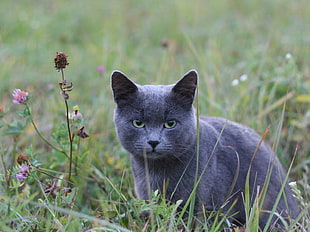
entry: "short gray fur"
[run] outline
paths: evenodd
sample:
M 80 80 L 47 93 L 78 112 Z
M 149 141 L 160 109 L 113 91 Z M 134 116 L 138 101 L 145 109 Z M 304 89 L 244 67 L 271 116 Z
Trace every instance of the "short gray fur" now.
M 193 103 L 197 86 L 198 73 L 194 70 L 190 70 L 177 84 L 164 86 L 156 85 L 140 85 L 136 84 L 119 71 L 114 71 L 112 75 L 112 88 L 116 105 L 114 120 L 118 136 L 122 145 L 131 155 L 131 161 L 135 184 L 136 193 L 139 199 L 149 199 L 147 183 L 150 183 L 150 190 L 166 190 L 167 199 L 173 202 L 182 199 L 184 204 L 192 192 L 198 163 L 198 176 L 203 175 L 197 189 L 197 199 L 195 209 L 198 214 L 202 205 L 209 210 L 216 210 L 225 204 L 224 212 L 228 210 L 233 200 L 238 199 L 237 203 L 228 214 L 239 213 L 233 218 L 241 224 L 245 224 L 245 207 L 242 197 L 244 193 L 246 176 L 254 153 L 261 139 L 259 135 L 251 129 L 245 126 L 222 118 L 200 116 L 199 121 L 200 138 L 199 145 L 199 157 L 196 150 L 197 140 L 197 120 Z M 264 203 L 264 210 L 271 210 L 281 189 L 281 184 L 284 180 L 286 175 L 279 161 L 267 144 L 263 141 L 251 165 L 250 188 L 252 199 L 257 193 L 257 186 L 262 189 L 268 172 L 273 164 L 271 177 Z M 282 215 L 289 215 L 293 218 L 297 217 L 299 210 L 287 183 L 284 189 L 286 200 L 282 197 L 277 207 L 277 212 Z M 264 229 L 270 214 L 261 214 L 259 226 Z M 236 173 L 238 178 L 231 192 L 229 191 Z M 279 224 L 276 215 L 271 219 L 274 225 Z M 174 126 L 170 129 L 164 126 L 167 122 Z M 139 124 L 139 128 L 133 124 L 134 119 Z M 149 181 L 145 178 L 149 175 Z

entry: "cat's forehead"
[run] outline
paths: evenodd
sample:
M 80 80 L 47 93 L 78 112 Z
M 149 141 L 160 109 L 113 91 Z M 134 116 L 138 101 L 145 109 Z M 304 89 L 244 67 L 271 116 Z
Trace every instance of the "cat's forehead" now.
M 138 86 L 138 92 L 140 100 L 141 100 L 147 104 L 150 103 L 157 103 L 159 104 L 167 101 L 168 99 L 168 97 L 171 93 L 172 85 L 145 85 L 141 86 Z
M 149 118 L 149 119 L 154 117 L 160 120 L 164 117 L 166 117 L 173 108 L 172 103 L 170 99 L 171 90 L 173 86 L 161 85 L 145 85 L 143 86 L 138 86 L 138 93 L 135 104 L 136 112 L 142 113 L 143 118 Z
M 154 93 L 159 95 L 164 94 L 170 92 L 173 86 L 174 85 L 138 85 L 138 89 L 140 93 L 141 92 L 147 94 L 149 93 L 154 94 Z

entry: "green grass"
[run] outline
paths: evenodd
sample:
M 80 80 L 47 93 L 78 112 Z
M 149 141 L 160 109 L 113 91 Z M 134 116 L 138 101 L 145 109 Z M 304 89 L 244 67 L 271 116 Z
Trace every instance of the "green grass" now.
M 270 124 L 270 130 L 267 139 L 274 148 L 285 167 L 289 168 L 292 158 L 296 154 L 290 175 L 292 180 L 298 180 L 296 192 L 304 213 L 301 218 L 301 223 L 306 229 L 309 222 L 310 182 L 309 178 L 310 152 L 309 136 L 310 114 L 309 46 L 310 42 L 310 5 L 307 0 L 293 1 L 286 0 L 222 1 L 202 1 L 168 0 L 164 2 L 131 0 L 117 1 L 47 1 L 21 0 L 17 2 L 3 0 L 0 4 L 0 134 L 0 230 L 7 231 L 105 231 L 108 227 L 113 231 L 121 230 L 146 231 L 175 231 L 177 226 L 187 226 L 186 222 L 176 218 L 174 206 L 167 206 L 163 200 L 158 204 L 148 204 L 135 198 L 132 177 L 127 152 L 120 146 L 114 130 L 113 119 L 114 104 L 110 87 L 110 73 L 116 69 L 124 72 L 135 81 L 142 84 L 170 84 L 175 82 L 188 70 L 194 68 L 199 72 L 199 109 L 201 114 L 224 117 L 246 124 L 262 134 Z M 61 194 L 54 198 L 43 192 L 46 187 L 55 178 L 65 178 L 68 170 L 68 158 L 48 146 L 39 138 L 31 124 L 16 114 L 25 108 L 21 105 L 13 105 L 11 94 L 16 87 L 31 93 L 29 102 L 34 120 L 40 131 L 55 144 L 55 135 L 62 139 L 61 144 L 67 150 L 66 131 L 61 128 L 65 122 L 65 107 L 58 85 L 62 77 L 54 68 L 53 59 L 58 51 L 66 52 L 70 65 L 64 70 L 67 79 L 73 82 L 74 88 L 70 94 L 69 109 L 78 104 L 83 115 L 85 128 L 90 137 L 80 142 L 73 155 L 78 158 L 78 176 L 73 177 L 74 185 L 71 194 Z M 43 174 L 41 170 L 34 170 L 23 186 L 14 178 L 18 170 L 16 159 L 20 154 L 29 155 L 33 161 L 53 177 Z M 216 225 L 198 224 L 196 231 L 209 225 L 212 232 L 228 223 L 219 219 Z M 151 210 L 153 217 L 148 220 L 140 216 L 142 210 Z M 232 81 L 245 74 L 249 78 L 245 81 L 239 81 L 238 85 L 232 87 Z M 99 73 L 96 68 L 101 65 L 106 67 L 105 73 Z M 205 219 L 219 217 L 205 214 Z M 154 203 L 161 198 L 154 195 Z M 286 54 L 292 54 L 288 60 Z

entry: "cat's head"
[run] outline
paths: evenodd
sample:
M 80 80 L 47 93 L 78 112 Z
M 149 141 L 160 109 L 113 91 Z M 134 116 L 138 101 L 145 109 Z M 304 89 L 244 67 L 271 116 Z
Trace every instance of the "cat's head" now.
M 145 85 L 143 86 L 136 84 L 122 73 L 118 71 L 113 71 L 111 79 L 114 98 L 117 105 L 114 114 L 114 121 L 117 133 L 121 143 L 125 149 L 135 156 L 145 156 L 151 159 L 163 158 L 173 156 L 178 158 L 187 153 L 190 149 L 194 148 L 196 137 L 196 121 L 194 109 L 192 105 L 194 100 L 197 84 L 198 74 L 194 69 L 186 73 L 175 85 Z

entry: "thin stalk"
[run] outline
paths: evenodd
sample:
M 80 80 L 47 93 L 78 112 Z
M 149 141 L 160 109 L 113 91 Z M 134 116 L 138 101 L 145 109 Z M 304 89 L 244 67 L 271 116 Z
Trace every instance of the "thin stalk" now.
M 72 171 L 72 163 L 73 147 L 73 140 L 74 136 L 72 136 L 70 125 L 69 116 L 69 109 L 68 105 L 67 100 L 65 100 L 66 112 L 66 118 L 68 134 L 70 144 L 69 157 L 69 172 L 68 181 L 72 180 L 71 179 Z
M 69 183 L 71 180 L 72 170 L 72 166 L 73 148 L 73 141 L 74 137 L 71 132 L 69 117 L 69 109 L 67 99 L 65 99 L 66 115 L 66 119 L 68 134 L 70 144 L 69 157 L 69 174 L 68 179 Z M 64 72 L 62 67 L 61 70 L 60 68 L 61 72 L 62 81 L 65 81 L 64 76 Z
M 74 184 L 72 182 L 65 180 L 63 180 L 63 179 L 56 176 L 50 174 L 43 170 L 39 167 L 32 166 L 37 170 L 35 171 L 37 171 L 50 177 L 56 179 L 67 182 L 70 184 Z
M 4 161 L 4 156 L 1 151 L 1 160 L 3 168 L 3 170 L 5 178 L 6 187 L 8 192 L 9 192 L 10 176 L 8 174 L 6 165 Z
M 80 151 L 80 142 L 81 140 L 79 136 L 77 144 L 77 152 L 74 163 L 74 169 L 75 175 L 78 175 L 78 170 L 77 172 L 78 164 L 78 159 Z
M 61 70 L 61 73 L 62 81 L 64 81 L 64 73 L 63 68 L 59 69 Z
M 146 187 L 148 195 L 148 199 L 152 200 L 152 194 L 150 182 L 150 176 L 148 162 L 147 157 L 145 149 L 143 153 L 143 154 L 145 170 L 146 180 Z M 151 225 L 152 231 L 156 231 L 154 229 L 155 227 L 154 214 L 153 210 L 150 210 L 150 214 L 149 218 Z
M 10 196 L 8 202 L 8 206 L 7 215 L 10 215 L 11 203 L 10 186 L 10 175 L 8 175 L 8 173 L 6 165 L 4 161 L 4 156 L 2 152 L 1 153 L 1 160 L 3 168 L 5 178 L 6 188 L 7 194 Z
M 25 104 L 30 116 L 31 122 L 35 130 L 38 135 L 44 142 L 55 150 L 56 150 L 62 153 L 67 157 L 68 157 L 68 156 L 65 151 L 64 151 L 59 148 L 58 148 L 49 142 L 41 133 L 37 127 L 33 119 L 33 117 L 30 110 L 30 109 L 26 102 Z

